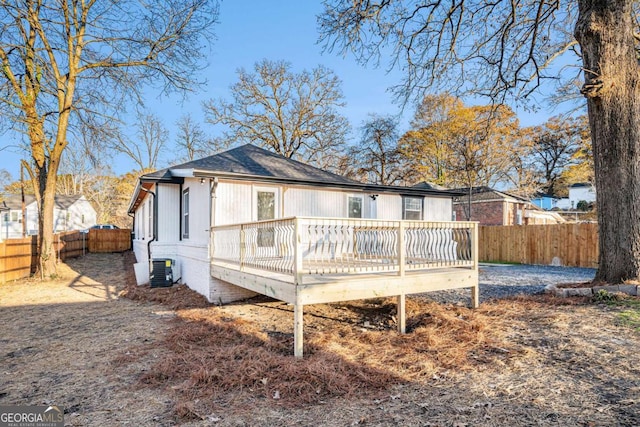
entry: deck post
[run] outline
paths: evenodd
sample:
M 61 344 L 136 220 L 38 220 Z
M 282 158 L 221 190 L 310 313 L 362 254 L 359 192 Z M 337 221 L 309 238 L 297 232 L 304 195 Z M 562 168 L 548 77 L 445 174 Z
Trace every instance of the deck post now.
M 303 252 L 300 247 L 301 242 L 302 240 L 300 234 L 300 218 L 296 217 L 294 220 L 294 248 L 293 246 L 294 254 L 294 262 L 293 269 L 294 281 L 296 286 L 302 284 L 303 262 Z
M 479 266 L 479 236 L 478 224 L 477 222 L 473 224 L 471 232 L 472 240 L 471 245 L 472 253 L 471 253 L 473 264 L 473 268 L 477 274 Z M 471 289 L 471 307 L 475 309 L 479 307 L 479 285 L 477 280 L 475 284 Z
M 405 231 L 404 222 L 400 220 L 398 227 L 397 254 L 398 252 L 398 276 L 405 276 L 405 261 L 406 257 L 405 242 Z
M 240 241 L 240 249 L 239 247 L 240 252 L 239 254 L 240 270 L 243 271 L 244 269 L 244 262 L 246 255 L 246 251 L 245 232 L 244 225 L 240 225 L 240 237 L 239 235 Z
M 479 285 L 477 284 L 471 287 L 471 308 L 475 308 L 474 309 L 479 307 Z
M 303 358 L 303 304 L 296 303 L 294 306 L 294 357 L 299 358 Z
M 406 299 L 404 294 L 402 294 L 397 296 L 397 321 L 398 331 L 401 335 L 406 333 Z

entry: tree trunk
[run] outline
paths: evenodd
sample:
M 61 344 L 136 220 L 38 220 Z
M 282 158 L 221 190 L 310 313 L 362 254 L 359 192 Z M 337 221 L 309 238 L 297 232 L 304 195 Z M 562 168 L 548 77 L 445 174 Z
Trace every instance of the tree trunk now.
M 640 173 L 640 78 L 632 13 L 632 2 L 620 0 L 579 0 L 579 16 L 576 24 L 575 35 L 582 49 L 585 83 L 582 91 L 587 101 L 593 148 L 599 231 L 599 266 L 595 281 L 619 283 L 627 279 L 634 279 L 640 277 Z
M 39 225 L 38 244 L 40 251 L 40 258 L 37 273 L 43 278 L 51 278 L 56 276 L 57 272 L 57 262 L 56 255 L 53 244 L 54 234 L 54 216 L 55 194 L 55 178 L 54 180 L 54 191 L 48 190 L 41 191 L 41 201 L 39 204 Z M 47 181 L 47 187 L 50 187 L 50 183 Z

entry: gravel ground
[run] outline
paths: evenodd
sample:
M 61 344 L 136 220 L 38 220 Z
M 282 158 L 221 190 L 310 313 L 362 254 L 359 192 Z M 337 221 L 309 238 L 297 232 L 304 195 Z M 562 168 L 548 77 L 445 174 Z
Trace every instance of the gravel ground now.
M 542 293 L 547 285 L 566 283 L 578 283 L 590 281 L 594 278 L 596 270 L 591 268 L 562 267 L 552 266 L 525 265 L 481 264 L 479 271 L 480 301 L 483 302 L 491 299 L 502 298 L 524 294 L 535 294 Z M 467 289 L 436 292 L 428 294 L 432 299 L 440 302 L 455 303 L 462 302 L 467 303 L 470 297 L 470 293 Z

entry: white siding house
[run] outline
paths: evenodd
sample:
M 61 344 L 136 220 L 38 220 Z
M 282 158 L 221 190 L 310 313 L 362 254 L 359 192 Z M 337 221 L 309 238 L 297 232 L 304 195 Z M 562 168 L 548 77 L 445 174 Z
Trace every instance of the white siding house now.
M 572 208 L 577 208 L 581 201 L 589 203 L 594 203 L 596 200 L 596 195 L 595 188 L 592 184 L 588 183 L 578 183 L 570 186 L 569 191 L 569 200 Z
M 219 154 L 141 176 L 132 197 L 129 212 L 134 215 L 134 250 L 143 276 L 149 277 L 150 260 L 169 258 L 175 261 L 174 281 L 184 283 L 204 296 L 211 302 L 225 303 L 255 295 L 250 290 L 235 286 L 213 277 L 211 273 L 211 231 L 213 227 L 273 219 L 296 217 L 353 218 L 388 220 L 450 221 L 452 217 L 452 199 L 457 193 L 436 189 L 363 184 L 292 160 L 251 145 L 245 145 Z
M 38 233 L 38 216 L 37 203 L 33 195 L 25 195 L 25 214 L 23 218 L 22 200 L 20 196 L 10 196 L 4 200 L 5 208 L 0 216 L 0 240 L 23 237 L 23 223 L 26 223 L 26 235 L 34 235 Z M 77 230 L 84 230 L 96 224 L 96 212 L 87 199 L 82 195 L 67 196 L 57 195 L 55 199 L 54 212 L 54 232 Z

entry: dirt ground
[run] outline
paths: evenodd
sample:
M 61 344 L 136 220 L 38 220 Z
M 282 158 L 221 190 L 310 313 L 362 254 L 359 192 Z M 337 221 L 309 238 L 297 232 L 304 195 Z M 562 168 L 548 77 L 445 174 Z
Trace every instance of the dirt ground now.
M 65 424 L 75 426 L 258 426 L 507 426 L 640 426 L 640 336 L 635 311 L 624 306 L 578 300 L 558 301 L 548 298 L 526 298 L 486 302 L 475 312 L 460 306 L 435 304 L 426 297 L 411 298 L 408 325 L 415 329 L 406 339 L 396 335 L 393 307 L 385 300 L 312 306 L 305 310 L 305 337 L 309 342 L 308 354 L 302 362 L 291 358 L 292 307 L 263 297 L 221 307 L 205 304 L 184 287 L 167 289 L 141 289 L 132 299 L 119 296 L 131 279 L 130 255 L 124 254 L 90 254 L 61 265 L 61 279 L 45 283 L 27 280 L 0 285 L 0 405 L 56 404 L 65 408 Z M 210 366 L 206 354 L 222 357 L 222 347 L 206 347 L 201 337 L 189 343 L 185 324 L 206 324 L 224 328 L 246 345 L 233 347 L 230 360 L 251 362 L 250 354 L 280 353 L 265 367 L 258 366 L 267 359 L 255 359 L 251 364 Z M 458 364 L 441 359 L 457 355 L 437 348 L 442 341 L 433 336 L 419 346 L 414 337 L 428 337 L 424 324 L 439 323 L 437 309 L 459 323 L 468 325 L 475 343 Z M 191 380 L 162 373 L 163 362 L 187 366 L 189 355 L 201 357 L 210 389 L 218 393 L 201 393 Z M 317 400 L 296 401 L 288 390 L 267 388 L 278 378 L 290 385 L 302 383 L 301 368 L 326 381 L 318 384 Z M 362 386 L 332 394 L 331 376 L 320 371 L 352 367 Z M 375 375 L 389 379 L 388 384 L 369 388 L 365 372 Z M 393 345 L 416 351 L 413 360 L 391 351 Z M 415 376 L 416 356 L 432 363 Z M 366 346 L 348 348 L 354 337 Z M 319 359 L 335 361 L 335 365 L 318 365 Z M 263 379 L 242 384 L 241 377 Z M 359 371 L 355 364 L 367 366 L 369 371 Z

